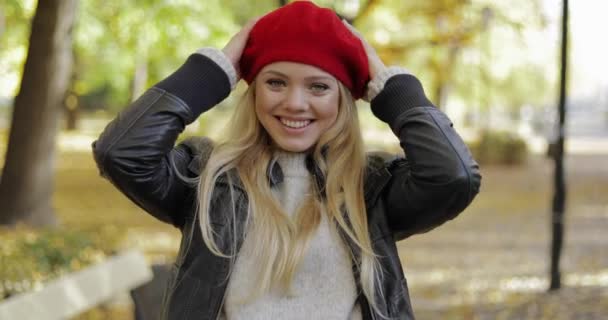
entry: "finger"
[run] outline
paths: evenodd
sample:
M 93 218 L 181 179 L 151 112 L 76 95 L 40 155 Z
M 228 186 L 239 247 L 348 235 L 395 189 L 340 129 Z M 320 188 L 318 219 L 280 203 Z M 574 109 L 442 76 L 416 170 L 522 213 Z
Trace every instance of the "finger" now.
M 242 31 L 246 32 L 247 33 L 250 31 L 261 18 L 261 16 L 258 16 L 251 19 L 243 26 Z
M 342 19 L 343 24 L 354 34 L 361 39 L 362 39 L 362 35 L 360 34 L 358 30 L 356 30 L 349 22 L 344 19 Z
M 357 37 L 359 38 L 363 45 L 367 52 L 374 49 L 371 46 L 357 29 L 356 29 L 344 19 L 342 19 L 342 21 L 347 28 Z

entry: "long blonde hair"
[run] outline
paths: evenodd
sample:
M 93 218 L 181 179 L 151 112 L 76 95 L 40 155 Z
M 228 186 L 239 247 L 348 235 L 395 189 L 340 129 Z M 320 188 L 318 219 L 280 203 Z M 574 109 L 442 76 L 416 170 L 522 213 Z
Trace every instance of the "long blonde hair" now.
M 267 168 L 272 159 L 274 147 L 270 137 L 258 120 L 255 111 L 255 83 L 251 83 L 229 121 L 226 138 L 214 148 L 199 181 L 198 191 L 200 228 L 204 242 L 213 253 L 221 257 L 234 258 L 234 248 L 230 253 L 220 250 L 211 221 L 211 201 L 217 178 L 235 169 L 246 191 L 249 203 L 245 230 L 249 231 L 247 240 L 256 243 L 252 257 L 257 260 L 253 265 L 259 266 L 257 292 L 250 293 L 252 297 L 265 293 L 275 286 L 289 292 L 290 285 L 314 232 L 320 223 L 322 214 L 326 214 L 329 221 L 334 222 L 353 243 L 360 248 L 361 267 L 360 271 L 361 287 L 371 306 L 376 308 L 375 281 L 381 274 L 377 259 L 373 252 L 369 234 L 363 188 L 366 160 L 355 103 L 348 90 L 340 83 L 340 98 L 338 115 L 334 125 L 322 134 L 313 151 L 314 159 L 326 178 L 325 200 L 317 195 L 321 192 L 313 182 L 311 196 L 298 211 L 293 222 L 283 210 L 280 204 L 272 195 L 267 175 Z M 234 195 L 232 201 L 232 218 L 235 219 L 236 205 Z M 237 238 L 237 230 L 233 228 L 233 239 Z

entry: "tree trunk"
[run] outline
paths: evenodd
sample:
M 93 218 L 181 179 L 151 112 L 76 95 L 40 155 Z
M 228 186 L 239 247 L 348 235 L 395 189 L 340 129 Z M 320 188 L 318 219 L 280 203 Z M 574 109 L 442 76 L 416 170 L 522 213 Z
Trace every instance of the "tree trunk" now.
M 5 28 L 5 21 L 4 12 L 1 7 L 0 10 L 0 36 L 2 36 L 4 32 Z
M 0 224 L 11 225 L 21 222 L 36 226 L 56 224 L 57 221 L 51 206 L 54 180 L 55 140 L 63 99 L 66 93 L 71 73 L 72 60 L 71 51 L 72 42 L 71 33 L 76 11 L 76 0 L 57 0 L 53 1 L 39 1 L 32 23 L 29 48 L 19 93 L 15 99 L 5 165 L 0 183 Z
M 147 86 L 148 74 L 148 70 L 147 59 L 145 55 L 141 55 L 142 62 L 137 63 L 135 70 L 133 79 L 131 85 L 131 101 L 134 101 L 141 96 L 144 92 Z
M 65 128 L 66 131 L 74 131 L 78 129 L 79 111 L 79 101 L 78 97 L 75 92 L 69 90 L 66 94 L 66 96 L 63 102 L 63 107 L 64 113 L 66 118 L 65 119 L 66 123 Z
M 564 0 L 562 9 L 561 58 L 560 80 L 559 103 L 558 109 L 559 113 L 558 131 L 558 135 L 555 147 L 554 162 L 555 162 L 554 185 L 554 194 L 552 204 L 552 237 L 551 250 L 550 273 L 550 291 L 556 290 L 561 288 L 561 281 L 560 260 L 563 246 L 564 230 L 564 221 L 566 197 L 566 184 L 564 172 L 564 152 L 566 109 L 567 86 L 568 44 L 568 0 Z
M 431 101 L 440 109 L 444 109 L 447 103 L 450 89 L 450 83 L 453 71 L 453 68 L 456 63 L 457 57 L 460 49 L 458 45 L 453 47 L 449 48 L 446 59 L 440 56 L 435 57 L 431 63 L 432 68 L 435 74 L 433 91 L 431 95 Z
M 65 125 L 64 129 L 67 131 L 74 131 L 78 129 L 78 124 L 80 117 L 80 110 L 79 97 L 75 89 L 76 83 L 78 80 L 78 66 L 79 64 L 77 52 L 72 46 L 72 52 L 71 73 L 68 86 L 66 90 L 65 95 L 62 102 L 63 114 L 65 117 Z
M 444 109 L 447 100 L 448 92 L 448 86 L 447 82 L 441 80 L 436 82 L 435 90 L 434 91 L 432 103 L 433 101 L 438 109 Z

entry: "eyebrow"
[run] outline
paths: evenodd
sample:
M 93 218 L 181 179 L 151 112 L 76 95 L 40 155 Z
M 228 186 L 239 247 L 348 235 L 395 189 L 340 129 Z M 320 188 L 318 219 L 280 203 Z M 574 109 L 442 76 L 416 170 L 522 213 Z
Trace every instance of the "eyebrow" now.
M 329 76 L 308 76 L 310 77 L 306 77 L 305 80 L 333 80 L 335 79 Z M 264 74 L 267 73 L 274 74 L 285 78 L 289 78 L 290 77 L 285 74 L 275 70 L 268 70 L 263 72 Z

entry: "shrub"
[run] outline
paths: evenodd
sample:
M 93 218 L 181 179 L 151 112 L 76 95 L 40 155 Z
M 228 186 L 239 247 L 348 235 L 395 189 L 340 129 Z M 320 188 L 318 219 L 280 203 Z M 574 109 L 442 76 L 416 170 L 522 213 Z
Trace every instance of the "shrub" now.
M 115 228 L 105 227 L 94 231 L 58 229 L 30 230 L 21 228 L 0 230 L 0 258 L 2 262 L 0 266 L 0 301 L 16 294 L 41 288 L 44 282 L 70 272 L 79 270 L 91 264 L 102 261 L 107 255 L 111 255 L 117 247 L 122 236 L 122 232 Z
M 513 133 L 501 131 L 488 131 L 490 130 L 482 132 L 477 142 L 471 144 L 471 150 L 476 160 L 481 164 L 492 164 L 519 165 L 525 163 L 528 153 L 528 149 L 524 140 Z

